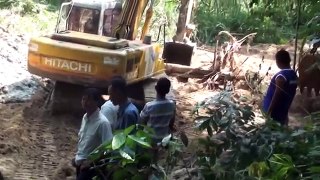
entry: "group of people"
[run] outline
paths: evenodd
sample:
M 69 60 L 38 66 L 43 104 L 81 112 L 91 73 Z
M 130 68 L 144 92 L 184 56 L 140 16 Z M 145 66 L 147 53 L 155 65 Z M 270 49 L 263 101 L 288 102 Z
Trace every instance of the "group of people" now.
M 95 171 L 90 169 L 91 163 L 87 158 L 92 151 L 103 143 L 112 140 L 113 136 L 113 131 L 123 129 L 135 124 L 144 124 L 154 129 L 155 134 L 153 136 L 154 145 L 159 142 L 173 130 L 175 114 L 175 102 L 166 98 L 166 94 L 170 91 L 171 82 L 166 78 L 160 78 L 155 87 L 157 94 L 156 99 L 145 104 L 141 112 L 137 108 L 129 99 L 127 95 L 127 85 L 125 79 L 119 76 L 112 79 L 108 90 L 109 98 L 100 108 L 102 96 L 98 89 L 90 88 L 85 90 L 82 99 L 82 106 L 86 112 L 83 117 L 81 127 L 79 133 L 78 149 L 73 163 L 77 170 L 77 180 L 86 179 L 92 179 L 95 175 Z M 275 59 L 280 71 L 274 75 L 272 79 L 263 102 L 263 111 L 273 119 L 283 125 L 288 125 L 288 112 L 296 92 L 297 84 L 297 77 L 296 73 L 290 66 L 291 59 L 289 54 L 286 50 L 281 50 L 276 53 Z
M 82 99 L 82 106 L 86 112 L 83 117 L 80 130 L 78 136 L 79 136 L 77 152 L 72 164 L 77 168 L 77 180 L 86 180 L 91 179 L 96 175 L 94 170 L 90 169 L 92 163 L 87 158 L 92 151 L 103 143 L 112 140 L 114 130 L 121 130 L 135 124 L 143 124 L 153 128 L 155 133 L 152 136 L 154 144 L 158 143 L 166 136 L 170 134 L 173 129 L 175 114 L 175 104 L 173 101 L 166 98 L 166 94 L 170 92 L 171 83 L 169 79 L 163 77 L 158 80 L 155 89 L 157 93 L 156 99 L 145 104 L 141 112 L 137 108 L 129 99 L 127 95 L 127 85 L 125 79 L 120 76 L 112 78 L 108 91 L 109 99 L 100 107 L 102 100 L 103 102 L 102 95 L 98 89 L 92 88 L 85 89 Z

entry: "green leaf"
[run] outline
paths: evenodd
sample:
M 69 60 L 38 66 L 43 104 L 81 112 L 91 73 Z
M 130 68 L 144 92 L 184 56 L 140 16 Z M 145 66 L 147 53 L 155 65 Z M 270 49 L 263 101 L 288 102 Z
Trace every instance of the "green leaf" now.
M 120 149 L 120 151 L 119 152 L 122 157 L 128 160 L 134 161 L 134 159 L 126 152 Z
M 205 129 L 207 129 L 208 126 L 210 126 L 210 118 L 209 118 L 205 120 L 198 126 L 199 131 L 200 130 L 201 131 Z
M 127 138 L 126 141 L 125 145 L 131 149 L 136 149 L 137 143 L 131 139 L 129 138 Z
M 124 133 L 120 133 L 118 134 L 113 137 L 112 144 L 112 149 L 114 150 L 118 149 L 123 145 L 125 144 L 126 140 L 126 135 Z
M 294 137 L 302 135 L 305 133 L 306 133 L 306 131 L 301 129 L 298 130 L 291 134 L 292 137 Z
M 130 126 L 123 131 L 125 135 L 128 135 L 135 129 L 136 125 L 132 125 Z
M 151 148 L 151 145 L 147 142 L 144 141 L 138 137 L 132 135 L 128 135 L 128 139 L 129 138 L 134 141 L 143 146 L 149 148 Z
M 137 133 L 135 135 L 140 138 L 146 139 L 147 140 L 151 140 L 150 134 L 147 134 L 149 133 L 144 131 L 144 130 L 141 130 L 137 131 Z
M 165 147 L 168 145 L 172 137 L 172 134 L 169 134 L 169 135 L 163 138 L 161 142 L 162 146 Z
M 111 141 L 112 140 L 108 141 L 102 144 L 95 149 L 90 153 L 88 158 L 93 161 L 95 161 L 99 159 L 102 153 L 108 151 L 108 150 L 112 150 L 111 147 Z
M 313 173 L 320 174 L 320 166 L 313 166 L 307 169 L 311 172 L 309 173 Z

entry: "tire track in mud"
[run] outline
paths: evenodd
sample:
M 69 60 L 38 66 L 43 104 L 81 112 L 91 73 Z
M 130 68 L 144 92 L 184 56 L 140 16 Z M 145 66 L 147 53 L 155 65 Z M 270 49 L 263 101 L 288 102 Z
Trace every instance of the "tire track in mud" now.
M 57 147 L 55 146 L 54 133 L 52 123 L 49 121 L 42 118 L 38 116 L 39 117 L 32 118 L 27 122 L 26 126 L 30 126 L 31 130 L 28 136 L 32 140 L 34 149 L 30 149 L 30 152 L 25 159 L 22 159 L 22 164 L 18 168 L 14 176 L 13 180 L 25 180 L 36 179 L 43 180 L 52 179 L 53 173 L 57 169 L 58 165 Z

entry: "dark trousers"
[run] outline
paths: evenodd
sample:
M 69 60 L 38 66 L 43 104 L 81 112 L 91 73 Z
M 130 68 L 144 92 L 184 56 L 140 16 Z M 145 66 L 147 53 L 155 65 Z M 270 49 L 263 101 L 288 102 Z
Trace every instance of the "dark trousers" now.
M 90 180 L 96 176 L 97 176 L 97 174 L 95 170 L 90 170 L 90 168 L 85 169 L 81 170 L 80 171 L 80 166 L 76 165 L 75 160 L 75 159 L 72 160 L 72 164 L 76 169 L 76 180 Z
M 95 170 L 91 170 L 88 168 L 89 169 L 84 169 L 81 171 L 80 172 L 80 167 L 76 167 L 76 173 L 77 175 L 76 180 L 92 180 L 92 178 L 93 178 L 98 175 L 96 173 Z

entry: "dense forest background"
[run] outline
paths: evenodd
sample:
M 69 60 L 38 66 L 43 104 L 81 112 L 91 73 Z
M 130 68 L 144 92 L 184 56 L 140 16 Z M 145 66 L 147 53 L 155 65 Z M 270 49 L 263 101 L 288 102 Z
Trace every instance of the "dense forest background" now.
M 299 4 L 298 0 L 286 1 L 288 0 L 196 0 L 191 22 L 197 25 L 196 34 L 196 38 L 199 43 L 211 45 L 214 43 L 214 38 L 220 30 L 226 30 L 240 35 L 255 32 L 259 33 L 255 39 L 255 43 L 270 43 L 281 44 L 290 42 L 295 36 Z M 0 0 L 0 8 L 5 9 L 12 9 L 22 15 L 27 16 L 39 16 L 39 12 L 47 12 L 57 14 L 60 4 L 63 0 Z M 167 26 L 167 34 L 168 38 L 173 37 L 176 29 L 176 25 L 179 13 L 179 5 L 187 0 L 155 0 L 153 22 L 152 26 L 155 30 L 153 31 L 156 33 L 161 23 L 166 22 Z M 313 34 L 319 31 L 320 23 L 316 22 L 310 25 L 307 24 L 311 19 L 320 15 L 320 0 L 301 0 L 300 18 L 299 22 L 300 28 L 300 37 Z M 54 21 L 50 22 L 44 20 L 43 24 L 49 23 L 54 24 Z

